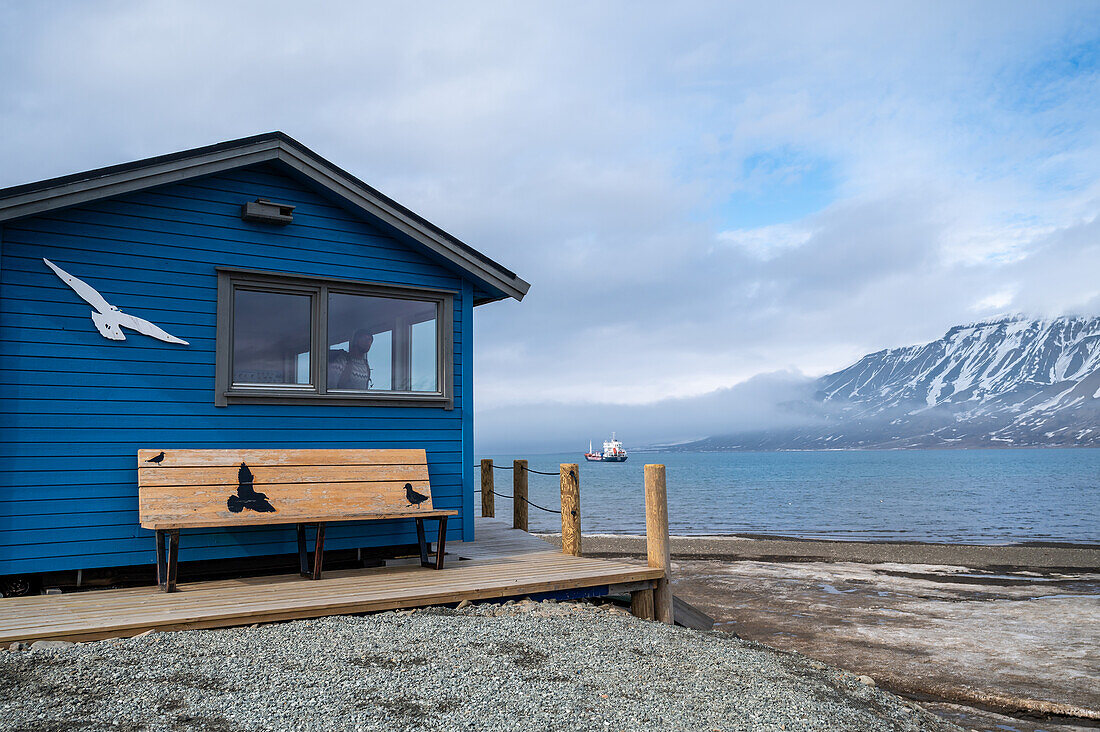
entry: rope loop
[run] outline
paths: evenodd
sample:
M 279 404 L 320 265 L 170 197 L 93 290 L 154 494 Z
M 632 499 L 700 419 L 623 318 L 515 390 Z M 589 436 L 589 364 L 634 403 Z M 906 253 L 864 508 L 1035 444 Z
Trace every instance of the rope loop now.
M 522 498 L 527 504 L 539 510 L 555 514 L 561 515 L 561 511 L 546 508 L 538 505 L 526 498 Z M 528 473 L 532 473 L 549 476 L 560 476 L 560 472 L 557 473 L 535 470 L 528 467 L 523 467 Z M 514 470 L 514 466 L 502 466 L 493 464 L 492 468 L 499 470 L 505 470 L 510 471 Z M 511 500 L 515 500 L 514 496 L 506 495 L 493 490 L 492 493 L 497 496 Z M 576 478 L 576 473 L 572 468 L 569 472 L 570 477 Z M 577 510 L 572 510 L 571 515 L 575 517 L 577 514 Z M 480 464 L 474 467 L 480 468 Z
M 543 511 L 560 515 L 562 511 L 545 508 L 531 502 L 530 500 L 523 498 L 523 500 L 529 505 L 535 508 Z M 514 500 L 514 496 L 502 494 L 495 491 L 492 491 L 494 495 L 511 500 Z
M 526 472 L 550 476 L 557 476 L 561 473 L 548 472 L 535 470 L 528 467 L 525 467 Z M 512 466 L 500 466 L 493 464 L 493 469 L 511 471 L 515 468 Z M 480 467 L 479 465 L 474 467 Z

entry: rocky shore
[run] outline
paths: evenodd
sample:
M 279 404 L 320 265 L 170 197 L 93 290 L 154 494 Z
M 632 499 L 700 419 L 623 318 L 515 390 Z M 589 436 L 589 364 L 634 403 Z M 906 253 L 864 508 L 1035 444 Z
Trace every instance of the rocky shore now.
M 528 601 L 503 605 L 473 605 L 457 609 L 435 608 L 272 624 L 254 627 L 162 633 L 76 645 L 50 644 L 0 654 L 0 700 L 9 730 L 322 730 L 788 730 L 944 731 L 961 729 L 913 703 L 877 688 L 872 679 L 720 632 L 700 632 L 639 620 L 613 606 Z

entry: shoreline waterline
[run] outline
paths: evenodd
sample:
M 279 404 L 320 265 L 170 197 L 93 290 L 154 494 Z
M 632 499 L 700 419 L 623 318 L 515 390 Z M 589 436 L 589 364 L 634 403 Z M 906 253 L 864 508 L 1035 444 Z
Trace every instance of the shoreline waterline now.
M 673 559 L 742 561 L 747 560 L 780 562 L 797 561 L 918 564 L 1018 571 L 1098 570 L 1100 566 L 1100 545 L 1059 543 L 963 544 L 906 541 L 902 542 L 831 540 L 745 535 L 680 536 L 670 536 L 670 548 Z M 591 556 L 622 557 L 644 557 L 646 553 L 645 535 L 593 533 L 582 536 L 584 554 Z M 560 534 L 543 533 L 538 536 L 556 546 L 560 546 Z

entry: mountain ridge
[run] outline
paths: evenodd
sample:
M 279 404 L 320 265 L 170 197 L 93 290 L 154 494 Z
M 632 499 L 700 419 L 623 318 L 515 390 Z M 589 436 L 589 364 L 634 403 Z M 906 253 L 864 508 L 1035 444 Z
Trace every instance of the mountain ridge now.
M 741 450 L 1047 446 L 1100 446 L 1100 317 L 1072 316 L 1036 319 L 1013 314 L 952 327 L 940 339 L 923 344 L 884 349 L 866 355 L 848 367 L 817 379 L 815 400 L 785 406 L 805 416 L 805 426 L 717 436 L 679 446 L 680 450 Z

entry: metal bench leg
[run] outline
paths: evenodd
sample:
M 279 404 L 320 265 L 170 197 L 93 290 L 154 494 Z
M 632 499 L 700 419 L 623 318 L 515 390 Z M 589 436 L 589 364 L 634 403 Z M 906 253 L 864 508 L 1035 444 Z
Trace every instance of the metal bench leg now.
M 297 524 L 297 537 L 300 568 L 300 575 L 303 577 L 311 577 L 310 573 L 305 532 L 306 524 Z
M 436 556 L 435 569 L 442 569 L 444 565 L 445 548 L 445 544 L 447 521 L 447 516 L 439 517 L 439 522 L 438 539 L 436 549 Z
M 157 557 L 157 581 L 160 588 L 165 592 L 172 592 L 176 590 L 178 569 L 179 530 L 155 530 L 155 541 Z
M 313 581 L 321 578 L 323 559 L 325 523 L 318 523 L 316 531 L 312 577 Z
M 167 579 L 165 592 L 174 592 L 176 588 L 178 568 L 179 529 L 168 530 L 168 541 L 169 545 L 167 563 Z
M 156 570 L 157 581 L 158 585 L 162 590 L 167 591 L 167 576 L 165 530 L 155 530 Z
M 428 568 L 430 565 L 428 557 L 428 549 L 425 537 L 425 530 L 422 518 L 414 518 L 416 526 L 421 561 L 421 565 Z

